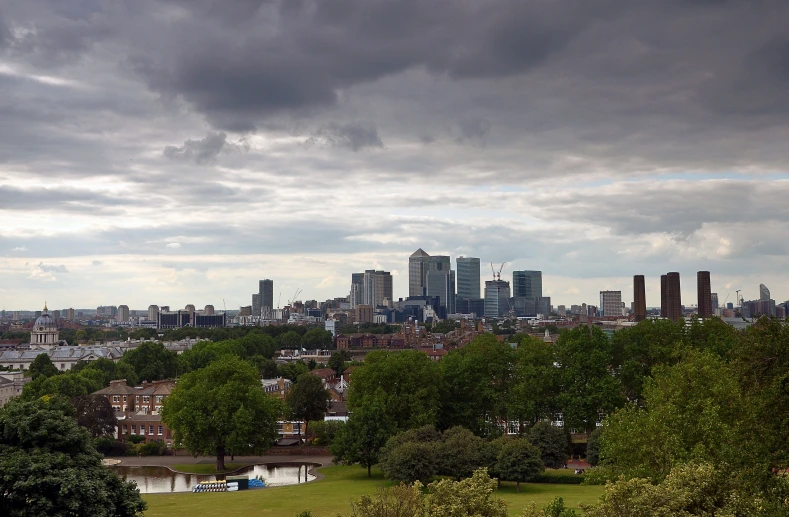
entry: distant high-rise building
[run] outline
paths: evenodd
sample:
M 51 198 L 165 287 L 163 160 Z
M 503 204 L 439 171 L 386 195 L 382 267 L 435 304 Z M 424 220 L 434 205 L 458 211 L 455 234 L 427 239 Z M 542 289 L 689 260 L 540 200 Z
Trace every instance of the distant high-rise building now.
M 485 281 L 484 316 L 487 318 L 501 317 L 509 311 L 510 287 L 509 282 L 500 280 Z
M 618 316 L 616 317 L 622 316 L 622 310 L 621 291 L 600 291 L 600 308 L 603 312 L 603 316 Z
M 763 284 L 760 284 L 759 289 L 760 295 L 759 300 L 770 300 L 771 298 L 770 290 Z
M 441 317 L 456 313 L 455 276 L 455 271 L 447 270 L 432 269 L 428 271 L 427 280 L 427 296 L 439 299 L 440 306 L 447 313 Z
M 710 271 L 698 271 L 697 276 L 698 314 L 699 318 L 709 318 L 713 315 L 712 292 L 711 294 Z
M 206 305 L 204 308 L 203 314 L 207 316 L 212 315 L 214 315 L 215 311 L 214 306 L 212 305 Z
M 355 308 L 355 318 L 356 322 L 361 323 L 374 323 L 374 309 L 371 305 L 361 304 Z
M 362 304 L 374 307 L 382 306 L 384 299 L 392 300 L 393 294 L 393 286 L 391 273 L 386 271 L 367 270 L 362 275 Z
M 73 308 L 69 308 L 66 312 L 66 317 L 69 321 L 73 321 L 75 318 L 75 313 Z
M 668 317 L 668 279 L 667 275 L 661 275 L 661 312 L 660 314 L 663 319 Z
M 513 271 L 513 288 L 512 308 L 517 316 L 535 316 L 538 314 L 546 314 L 550 311 L 545 309 L 545 300 L 541 301 L 542 295 L 542 275 L 541 271 L 533 271 L 526 270 L 522 271 Z
M 683 317 L 683 313 L 681 301 L 680 278 L 680 274 L 677 272 L 670 272 L 666 276 L 667 278 L 666 282 L 667 318 L 677 321 Z
M 426 289 L 426 280 L 428 269 L 428 264 L 430 257 L 425 251 L 420 248 L 409 257 L 409 297 L 424 296 Z
M 561 316 L 566 316 L 567 311 L 565 305 L 559 305 L 557 308 L 557 313 Z
M 274 310 L 273 303 L 273 280 L 269 279 L 259 280 L 259 286 L 260 304 L 262 313 L 270 313 Z
M 349 299 L 350 304 L 351 308 L 355 308 L 356 306 L 364 303 L 363 295 L 364 287 L 364 273 L 353 273 Z
M 126 305 L 120 305 L 119 307 L 118 305 L 118 310 L 117 321 L 124 322 L 128 322 L 129 320 L 129 307 Z
M 157 321 L 157 315 L 159 312 L 159 307 L 156 305 L 149 305 L 147 319 L 151 321 Z
M 480 259 L 471 257 L 461 257 L 456 258 L 457 297 L 461 299 L 475 300 L 481 298 L 480 270 Z
M 644 275 L 634 275 L 634 296 L 633 315 L 636 322 L 642 321 L 646 319 L 646 309 L 645 286 L 645 279 Z
M 184 309 L 188 314 L 189 312 L 189 320 L 190 324 L 194 325 L 195 320 L 194 316 L 196 312 L 196 308 L 194 304 L 187 304 Z
M 715 310 L 719 308 L 719 303 L 718 294 L 716 293 L 711 293 L 711 298 L 713 314 Z

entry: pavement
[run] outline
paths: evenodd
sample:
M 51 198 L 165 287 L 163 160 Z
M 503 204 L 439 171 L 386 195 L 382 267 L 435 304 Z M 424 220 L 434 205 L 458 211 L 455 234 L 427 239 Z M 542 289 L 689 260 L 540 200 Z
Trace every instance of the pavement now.
M 183 455 L 171 456 L 167 455 L 165 456 L 132 456 L 108 457 L 105 459 L 118 460 L 120 466 L 170 466 L 178 464 L 216 464 L 216 457 L 201 456 L 195 457 L 188 455 Z M 328 465 L 332 463 L 332 456 L 290 455 L 237 456 L 232 459 L 229 455 L 224 458 L 226 463 L 260 464 L 267 463 L 316 463 L 322 465 Z

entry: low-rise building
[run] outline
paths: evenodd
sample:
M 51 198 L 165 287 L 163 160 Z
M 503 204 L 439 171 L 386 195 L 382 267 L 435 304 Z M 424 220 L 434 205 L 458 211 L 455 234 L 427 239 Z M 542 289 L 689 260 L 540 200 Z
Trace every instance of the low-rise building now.
M 24 372 L 18 371 L 16 372 L 0 372 L 0 407 L 4 406 L 10 399 L 20 395 L 25 384 L 30 381 L 30 378 L 24 376 Z

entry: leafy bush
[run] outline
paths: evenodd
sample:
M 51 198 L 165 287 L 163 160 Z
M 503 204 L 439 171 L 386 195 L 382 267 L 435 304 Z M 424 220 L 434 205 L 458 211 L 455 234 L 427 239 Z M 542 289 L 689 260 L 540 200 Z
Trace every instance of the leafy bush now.
M 160 440 L 155 440 L 157 441 L 152 441 L 139 446 L 138 453 L 144 456 L 159 456 L 163 455 L 166 449 L 164 442 Z
M 314 444 L 316 445 L 327 446 L 332 444 L 338 430 L 345 422 L 332 420 L 333 421 L 319 421 L 311 422 L 309 430 L 314 436 Z
M 126 454 L 129 446 L 125 443 L 117 440 L 110 436 L 103 436 L 98 438 L 94 439 L 94 445 L 97 451 L 106 456 L 122 456 Z
M 576 485 L 584 484 L 585 475 L 561 476 L 544 474 L 540 474 L 532 478 L 529 482 L 538 483 L 559 484 Z
M 432 443 L 406 442 L 392 449 L 380 466 L 386 477 L 395 481 L 407 483 L 412 483 L 416 481 L 426 481 L 438 473 L 438 455 L 435 447 Z
M 145 438 L 143 436 L 139 435 L 130 435 L 127 440 L 132 444 L 140 444 L 144 442 L 145 442 Z

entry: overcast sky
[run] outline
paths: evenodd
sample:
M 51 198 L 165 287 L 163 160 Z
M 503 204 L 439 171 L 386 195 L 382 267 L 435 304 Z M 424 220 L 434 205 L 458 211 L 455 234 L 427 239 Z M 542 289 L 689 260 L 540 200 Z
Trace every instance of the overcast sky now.
M 283 304 L 300 288 L 304 300 L 348 295 L 351 272 L 374 268 L 393 271 L 395 298 L 407 296 L 407 258 L 418 246 L 432 254 L 481 257 L 483 279 L 490 279 L 489 262 L 506 263 L 501 277 L 511 279 L 512 269 L 542 269 L 545 294 L 557 304 L 597 303 L 600 289 L 622 289 L 625 303 L 632 301 L 632 274 L 647 275 L 647 305 L 659 305 L 659 274 L 680 271 L 684 304 L 696 304 L 695 272 L 708 269 L 721 302 L 738 288 L 746 299 L 758 298 L 758 283 L 765 283 L 779 302 L 789 298 L 789 5 L 788 1 L 644 0 L 3 0 L 0 4 L 0 306 L 11 309 L 78 307 L 206 304 L 249 305 L 258 279 L 271 278 Z

